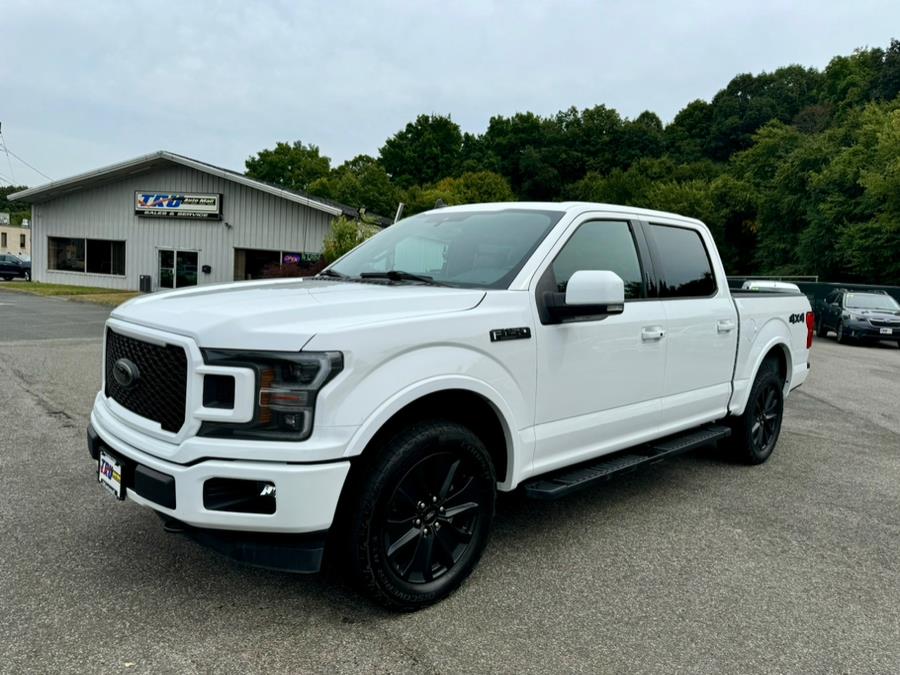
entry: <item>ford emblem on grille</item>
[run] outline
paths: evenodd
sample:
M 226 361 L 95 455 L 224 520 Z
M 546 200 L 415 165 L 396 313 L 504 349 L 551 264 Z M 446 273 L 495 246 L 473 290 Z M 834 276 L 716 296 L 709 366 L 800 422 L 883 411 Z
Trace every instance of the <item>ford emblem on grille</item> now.
M 126 358 L 120 358 L 115 363 L 113 367 L 113 375 L 116 382 L 124 389 L 129 389 L 136 385 L 140 377 L 139 369 L 135 363 Z

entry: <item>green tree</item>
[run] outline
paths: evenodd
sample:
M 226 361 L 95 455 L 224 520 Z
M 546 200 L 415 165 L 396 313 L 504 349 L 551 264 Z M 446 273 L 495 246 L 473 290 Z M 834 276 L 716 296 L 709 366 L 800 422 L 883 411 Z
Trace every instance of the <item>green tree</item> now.
M 866 165 L 860 171 L 859 183 L 864 191 L 860 198 L 861 208 L 856 214 L 860 221 L 848 225 L 841 234 L 839 249 L 842 254 L 845 271 L 864 279 L 887 284 L 900 284 L 900 98 L 888 106 L 870 106 L 863 112 L 860 133 L 863 143 L 872 142 L 871 152 L 866 154 Z M 871 213 L 871 219 L 863 221 L 866 212 Z
M 313 182 L 328 175 L 330 168 L 330 158 L 321 155 L 318 147 L 314 145 L 304 145 L 300 140 L 293 143 L 278 142 L 274 149 L 265 149 L 245 161 L 246 175 L 252 178 L 294 190 L 306 191 Z
M 708 156 L 707 148 L 709 141 L 712 123 L 712 107 L 704 100 L 695 100 L 690 103 L 677 114 L 672 122 L 664 129 L 664 140 L 666 149 L 672 157 L 679 161 L 696 161 Z
M 325 238 L 323 246 L 323 258 L 329 264 L 345 254 L 379 231 L 378 227 L 341 216 L 332 220 L 329 233 Z
M 388 217 L 393 215 L 400 200 L 400 190 L 393 183 L 382 165 L 372 157 L 365 155 L 359 155 L 345 162 L 325 176 L 314 181 L 309 186 L 309 192 L 314 195 L 331 199 L 358 208 L 365 208 L 368 212 Z
M 463 138 L 459 127 L 449 116 L 431 115 L 419 115 L 415 121 L 407 124 L 405 128 L 387 140 L 379 152 L 379 160 L 396 184 L 405 188 L 417 184 L 427 184 L 452 175 L 456 172 L 461 153 Z
M 888 48 L 884 53 L 880 71 L 877 78 L 876 87 L 876 93 L 879 98 L 888 101 L 892 100 L 900 94 L 900 40 L 892 39 Z
M 515 197 L 507 181 L 501 175 L 488 171 L 468 172 L 456 177 L 446 178 L 431 186 L 415 186 L 406 192 L 407 214 L 413 214 L 432 209 L 439 199 L 447 206 L 464 204 L 514 201 Z
M 877 95 L 877 85 L 885 53 L 880 49 L 859 49 L 849 56 L 838 56 L 832 59 L 823 72 L 818 94 L 820 101 L 831 103 L 840 111 L 847 110 L 853 107 L 862 105 L 871 100 Z

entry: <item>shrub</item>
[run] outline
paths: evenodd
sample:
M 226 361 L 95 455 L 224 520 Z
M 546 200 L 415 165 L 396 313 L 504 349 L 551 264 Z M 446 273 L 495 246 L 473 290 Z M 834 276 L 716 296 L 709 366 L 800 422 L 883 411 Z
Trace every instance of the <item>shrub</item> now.
M 324 240 L 323 257 L 326 263 L 330 263 L 342 256 L 379 231 L 377 226 L 339 216 L 332 221 L 330 232 Z

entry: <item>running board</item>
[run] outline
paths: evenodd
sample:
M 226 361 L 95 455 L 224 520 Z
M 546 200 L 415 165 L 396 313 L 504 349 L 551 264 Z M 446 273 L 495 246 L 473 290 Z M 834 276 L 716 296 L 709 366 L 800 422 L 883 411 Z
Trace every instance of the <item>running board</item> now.
M 527 497 L 544 500 L 554 500 L 613 477 L 705 445 L 714 443 L 731 435 L 731 428 L 721 425 L 713 425 L 667 437 L 650 443 L 632 448 L 534 478 L 523 484 L 523 489 Z

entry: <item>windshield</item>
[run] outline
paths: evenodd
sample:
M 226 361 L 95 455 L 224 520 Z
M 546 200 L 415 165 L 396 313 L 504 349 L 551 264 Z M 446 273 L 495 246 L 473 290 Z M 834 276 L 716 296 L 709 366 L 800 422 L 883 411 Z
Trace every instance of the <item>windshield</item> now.
M 847 293 L 845 301 L 846 308 L 863 309 L 880 309 L 894 311 L 900 309 L 900 305 L 889 295 L 875 294 Z
M 432 211 L 405 219 L 387 228 L 362 244 L 328 269 L 353 278 L 392 271 L 432 278 L 435 283 L 452 286 L 493 289 L 506 288 L 548 232 L 562 218 L 563 212 L 528 210 L 511 208 L 498 211 Z M 387 278 L 400 281 L 400 276 L 395 274 Z

